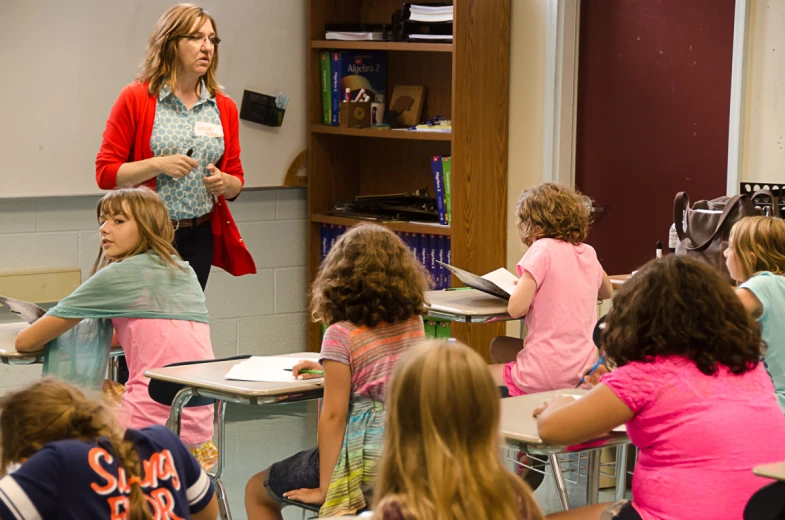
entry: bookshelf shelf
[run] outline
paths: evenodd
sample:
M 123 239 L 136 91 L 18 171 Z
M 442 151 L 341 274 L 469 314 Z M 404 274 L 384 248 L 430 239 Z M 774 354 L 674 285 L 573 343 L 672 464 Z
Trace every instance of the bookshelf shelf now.
M 308 0 L 308 74 L 307 85 L 308 215 L 308 281 L 314 280 L 322 261 L 321 224 L 351 226 L 362 220 L 328 215 L 338 201 L 352 201 L 356 196 L 407 193 L 426 187 L 434 194 L 432 163 L 433 156 L 452 156 L 451 226 L 390 222 L 381 223 L 396 232 L 450 236 L 451 264 L 474 273 L 490 272 L 505 264 L 507 248 L 507 192 L 510 24 L 511 0 L 417 0 L 422 4 L 451 3 L 454 9 L 453 44 L 375 41 L 325 41 L 325 27 L 335 24 L 389 24 L 394 12 L 401 9 L 401 0 Z M 452 121 L 452 133 L 444 133 L 346 128 L 325 125 L 322 101 L 322 58 L 328 50 L 387 51 L 386 108 L 396 85 L 425 86 L 421 120 L 442 116 Z M 488 361 L 490 340 L 505 333 L 504 323 L 469 324 L 451 323 L 451 335 L 472 347 Z M 308 328 L 308 350 L 319 351 L 322 331 L 319 323 Z M 461 285 L 455 276 L 451 285 Z
M 409 52 L 438 52 L 449 53 L 453 52 L 453 44 L 443 43 L 426 43 L 404 42 L 372 41 L 352 41 L 330 40 L 313 40 L 311 44 L 312 49 L 362 50 L 398 51 Z
M 311 132 L 318 134 L 329 134 L 373 138 L 396 139 L 427 141 L 451 141 L 452 136 L 452 132 L 435 132 L 415 131 L 393 130 L 379 130 L 372 128 L 356 128 L 340 127 L 324 125 L 312 125 Z
M 334 224 L 344 226 L 351 226 L 359 223 L 370 222 L 384 226 L 396 232 L 408 232 L 449 236 L 453 234 L 450 226 L 445 226 L 438 224 L 418 223 L 395 221 L 378 221 L 337 216 L 321 214 L 311 214 L 310 221 L 314 223 Z

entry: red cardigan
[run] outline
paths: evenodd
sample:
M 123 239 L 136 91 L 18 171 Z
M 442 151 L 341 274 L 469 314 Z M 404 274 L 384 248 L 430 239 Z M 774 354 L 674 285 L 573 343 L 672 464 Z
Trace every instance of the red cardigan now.
M 122 90 L 110 113 L 103 136 L 103 140 L 96 159 L 96 180 L 101 189 L 110 190 L 117 188 L 117 172 L 122 164 L 152 158 L 153 154 L 150 145 L 156 110 L 157 96 L 149 94 L 147 83 L 132 82 Z M 213 264 L 236 276 L 256 273 L 255 264 L 238 231 L 225 199 L 222 195 L 217 201 L 211 221 L 214 239 L 214 251 Z M 229 97 L 220 92 L 216 92 L 216 103 L 220 114 L 224 137 L 225 152 L 216 167 L 221 171 L 236 177 L 244 184 L 244 174 L 240 157 L 239 130 L 239 119 L 236 105 Z M 156 189 L 156 177 L 142 184 L 152 189 Z

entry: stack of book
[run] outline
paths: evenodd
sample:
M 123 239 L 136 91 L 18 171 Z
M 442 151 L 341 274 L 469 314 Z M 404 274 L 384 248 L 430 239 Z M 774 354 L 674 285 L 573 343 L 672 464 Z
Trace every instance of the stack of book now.
M 420 263 L 424 266 L 430 275 L 432 289 L 439 290 L 451 287 L 451 272 L 438 263 L 451 264 L 451 242 L 449 236 L 409 232 L 396 232 Z M 340 236 L 345 233 L 348 227 L 334 224 L 322 224 L 320 232 L 321 252 L 321 260 L 323 261 Z
M 452 169 L 451 156 L 433 156 L 431 163 L 432 171 L 434 182 L 437 210 L 440 224 L 448 226 L 451 222 L 451 215 L 452 203 L 451 199 L 452 185 Z
M 405 3 L 403 13 L 406 40 L 415 41 L 424 41 L 449 43 L 453 41 L 452 30 L 452 24 L 454 17 L 454 7 L 450 5 L 422 5 Z
M 333 51 L 322 51 L 320 56 L 322 97 L 323 105 L 323 123 L 326 125 L 339 126 L 338 114 L 341 102 L 345 100 L 347 88 L 352 101 L 360 94 L 369 96 L 371 102 L 385 103 L 387 80 L 387 53 L 378 51 Z
M 409 10 L 409 20 L 413 21 L 430 23 L 437 22 L 453 22 L 454 8 L 452 5 L 426 5 L 410 4 L 408 8 Z

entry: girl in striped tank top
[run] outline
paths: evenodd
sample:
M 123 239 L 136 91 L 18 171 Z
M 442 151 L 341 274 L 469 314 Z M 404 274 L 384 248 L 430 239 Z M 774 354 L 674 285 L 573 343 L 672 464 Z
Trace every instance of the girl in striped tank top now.
M 302 369 L 324 370 L 324 400 L 318 427 L 318 447 L 292 456 L 251 477 L 246 487 L 245 503 L 249 520 L 282 519 L 281 510 L 287 500 L 321 505 L 320 517 L 354 513 L 370 507 L 370 497 L 365 497 L 377 474 L 377 462 L 381 455 L 385 421 L 385 397 L 394 366 L 402 352 L 425 337 L 422 316 L 426 311 L 424 295 L 427 285 L 426 272 L 410 251 L 392 231 L 374 224 L 362 224 L 352 228 L 337 241 L 324 261 L 311 289 L 311 313 L 314 321 L 322 321 L 328 326 L 323 338 L 319 363 L 304 360 L 294 368 L 295 376 L 307 378 L 308 374 L 298 375 Z

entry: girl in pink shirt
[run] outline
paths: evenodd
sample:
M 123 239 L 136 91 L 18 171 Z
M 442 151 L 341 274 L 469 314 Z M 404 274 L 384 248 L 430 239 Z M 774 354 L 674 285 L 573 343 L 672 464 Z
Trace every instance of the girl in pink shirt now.
M 129 377 L 120 402 L 119 419 L 123 427 L 137 429 L 156 424 L 164 425 L 169 415 L 169 407 L 153 401 L 148 394 L 149 378 L 143 376 L 146 370 L 177 362 L 213 359 L 205 298 L 193 269 L 182 261 L 172 245 L 174 228 L 163 202 L 156 193 L 147 188 L 127 188 L 110 191 L 99 201 L 97 209 L 101 247 L 92 276 L 42 317 L 18 334 L 15 347 L 20 351 L 40 350 L 48 344 L 45 368 L 59 363 L 67 367 L 87 359 L 93 361 L 100 381 L 105 373 L 112 326 L 128 360 Z M 181 437 L 208 470 L 214 461 L 212 405 L 188 408 L 183 414 Z M 75 374 L 54 372 L 75 382 Z M 60 344 L 68 347 L 59 352 Z
M 619 367 L 601 377 L 600 383 L 580 400 L 565 396 L 556 397 L 536 411 L 540 437 L 546 442 L 559 445 L 573 445 L 598 437 L 625 422 L 630 439 L 639 449 L 632 490 L 633 501 L 584 507 L 551 516 L 553 520 L 586 519 L 619 520 L 740 519 L 749 497 L 769 481 L 752 474 L 754 466 L 785 460 L 785 417 L 779 409 L 771 380 L 760 360 L 763 344 L 759 324 L 750 316 L 725 280 L 709 266 L 681 256 L 671 255 L 647 264 L 615 294 L 613 309 L 609 312 L 601 343 L 609 359 Z
M 596 361 L 597 350 L 592 340 L 592 332 L 597 319 L 597 299 L 611 298 L 613 290 L 609 279 L 602 268 L 592 247 L 582 243 L 588 234 L 589 212 L 581 195 L 567 187 L 552 183 L 544 183 L 523 192 L 516 205 L 517 223 L 522 242 L 529 248 L 516 268 L 520 279 L 509 301 L 508 312 L 513 318 L 525 317 L 524 323 L 528 328 L 528 333 L 515 361 L 490 366 L 497 384 L 506 386 L 511 396 L 515 396 L 575 386 L 579 381 L 581 368 Z M 492 358 L 507 357 L 495 355 L 492 344 Z

